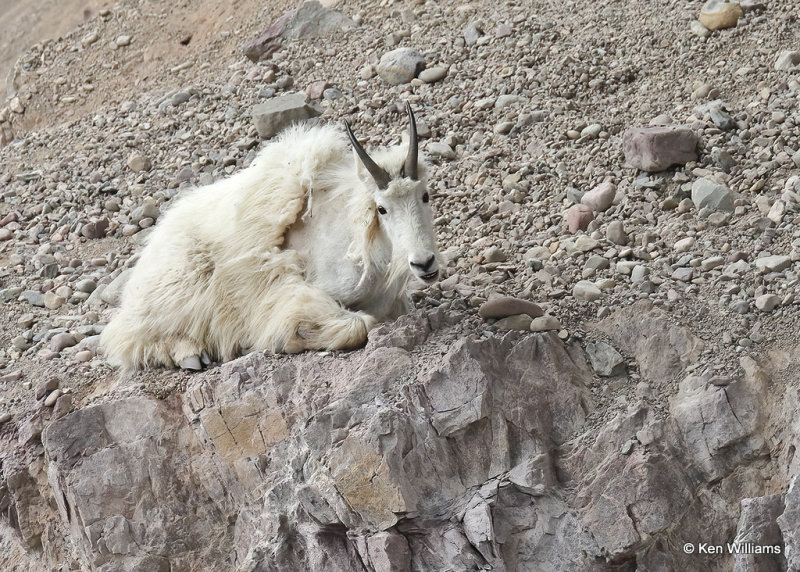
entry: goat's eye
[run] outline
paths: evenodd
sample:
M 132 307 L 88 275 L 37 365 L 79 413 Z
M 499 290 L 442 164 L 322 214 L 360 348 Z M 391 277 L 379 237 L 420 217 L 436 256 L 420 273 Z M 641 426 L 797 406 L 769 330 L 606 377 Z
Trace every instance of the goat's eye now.
M 428 192 L 425 192 L 422 197 L 423 204 L 424 203 L 428 203 L 429 201 L 429 196 Z
M 378 209 L 379 214 L 384 215 L 388 212 L 387 211 L 383 206 L 378 206 L 377 211 Z

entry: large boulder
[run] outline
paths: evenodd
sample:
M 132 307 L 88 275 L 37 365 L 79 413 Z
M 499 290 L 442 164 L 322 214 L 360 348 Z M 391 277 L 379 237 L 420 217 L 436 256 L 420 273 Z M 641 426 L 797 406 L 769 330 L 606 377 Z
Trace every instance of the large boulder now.
M 655 172 L 662 171 L 674 165 L 681 165 L 697 159 L 697 148 L 699 140 L 693 131 L 686 127 L 662 126 L 629 128 L 623 135 L 623 150 L 627 164 L 635 168 L 649 172 Z

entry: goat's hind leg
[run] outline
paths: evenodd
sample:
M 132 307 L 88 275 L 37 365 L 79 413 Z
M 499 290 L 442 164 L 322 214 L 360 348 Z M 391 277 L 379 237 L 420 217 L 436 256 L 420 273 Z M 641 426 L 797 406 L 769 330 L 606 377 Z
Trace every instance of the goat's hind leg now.
M 181 369 L 190 370 L 201 370 L 203 367 L 202 358 L 204 353 L 201 348 L 200 345 L 184 337 L 180 337 L 172 340 L 168 344 L 170 357 L 175 365 Z

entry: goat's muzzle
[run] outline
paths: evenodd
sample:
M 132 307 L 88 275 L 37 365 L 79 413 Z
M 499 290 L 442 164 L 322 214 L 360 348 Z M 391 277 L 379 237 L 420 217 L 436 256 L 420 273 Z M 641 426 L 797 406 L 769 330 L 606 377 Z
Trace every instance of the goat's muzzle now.
M 413 272 L 419 279 L 428 284 L 433 282 L 439 277 L 439 269 L 436 257 L 433 253 L 428 252 L 423 254 L 415 255 L 409 257 L 409 264 Z

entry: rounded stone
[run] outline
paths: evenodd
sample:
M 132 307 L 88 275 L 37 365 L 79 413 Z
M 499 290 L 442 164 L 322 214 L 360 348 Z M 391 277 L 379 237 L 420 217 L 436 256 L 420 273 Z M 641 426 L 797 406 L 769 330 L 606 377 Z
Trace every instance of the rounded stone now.
M 419 73 L 419 79 L 427 83 L 434 83 L 442 80 L 448 75 L 449 68 L 445 66 L 437 66 L 426 69 Z
M 581 199 L 581 203 L 591 208 L 592 210 L 601 212 L 606 210 L 612 205 L 616 192 L 616 186 L 610 182 L 603 182 L 583 195 Z
M 53 336 L 50 340 L 50 349 L 54 352 L 60 352 L 64 349 L 75 345 L 77 341 L 73 335 L 69 333 L 60 333 Z
M 87 362 L 91 360 L 93 356 L 92 352 L 88 350 L 84 350 L 76 353 L 74 357 L 77 362 Z
M 629 241 L 629 237 L 624 228 L 622 221 L 612 221 L 608 226 L 606 232 L 606 238 L 613 243 L 620 246 L 627 245 Z
M 737 25 L 739 18 L 743 16 L 743 11 L 739 2 L 727 2 L 720 0 L 708 0 L 702 7 L 699 18 L 700 23 L 711 31 L 733 27 Z
M 778 296 L 773 294 L 764 294 L 755 298 L 755 305 L 758 310 L 766 312 L 770 312 L 780 305 L 782 299 Z
M 499 320 L 494 324 L 497 329 L 506 330 L 529 331 L 532 320 L 531 316 L 524 314 L 517 315 L 509 316 Z
M 566 213 L 565 217 L 569 231 L 573 234 L 581 230 L 585 230 L 594 219 L 594 215 L 592 210 L 589 206 L 582 204 L 576 204 L 569 208 Z
M 561 326 L 560 322 L 556 317 L 545 315 L 532 319 L 530 326 L 530 330 L 534 332 L 539 332 L 560 330 Z
M 404 47 L 385 53 L 381 58 L 377 68 L 377 73 L 383 80 L 392 85 L 399 85 L 407 83 L 416 77 L 425 67 L 425 59 L 415 49 Z
M 573 288 L 572 294 L 575 298 L 591 302 L 600 299 L 602 296 L 602 292 L 592 281 L 582 280 L 577 282 Z

